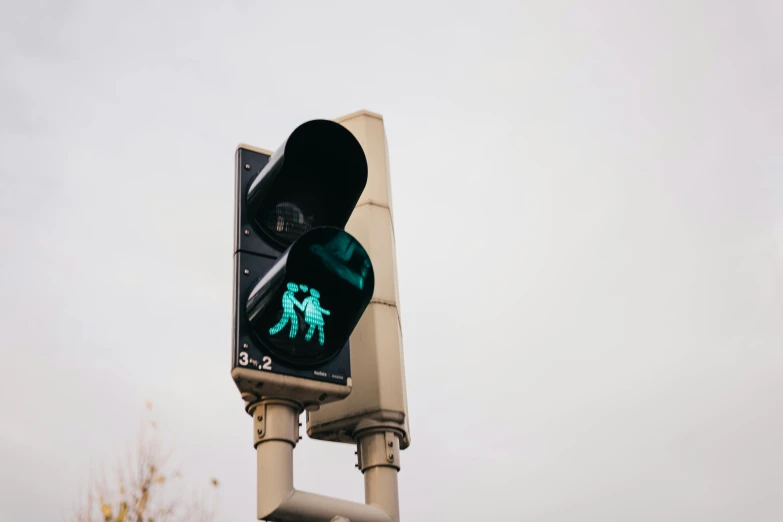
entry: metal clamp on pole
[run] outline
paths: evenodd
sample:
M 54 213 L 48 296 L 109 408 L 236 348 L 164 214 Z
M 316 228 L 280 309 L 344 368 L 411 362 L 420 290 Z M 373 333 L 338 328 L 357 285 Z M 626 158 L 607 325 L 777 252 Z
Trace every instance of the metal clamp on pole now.
M 254 421 L 254 443 L 257 453 L 257 519 L 278 522 L 329 522 L 335 520 L 354 522 L 393 522 L 399 520 L 398 510 L 388 514 L 380 505 L 362 504 L 295 490 L 293 484 L 293 450 L 299 439 L 299 416 L 302 410 L 301 405 L 295 401 L 269 398 L 250 405 Z M 396 494 L 396 475 L 393 487 Z M 389 468 L 396 474 L 397 469 Z
M 301 438 L 299 434 L 299 416 L 303 410 L 300 404 L 294 401 L 282 399 L 267 399 L 250 406 L 253 413 L 254 425 L 254 447 L 258 447 L 260 443 L 268 441 L 284 441 L 295 447 Z M 269 422 L 270 417 L 275 421 Z
M 382 428 L 359 432 L 356 437 L 357 439 L 357 447 L 358 467 L 362 473 L 374 467 L 383 466 L 391 467 L 398 471 L 400 470 L 400 457 L 399 434 L 391 431 L 386 431 Z

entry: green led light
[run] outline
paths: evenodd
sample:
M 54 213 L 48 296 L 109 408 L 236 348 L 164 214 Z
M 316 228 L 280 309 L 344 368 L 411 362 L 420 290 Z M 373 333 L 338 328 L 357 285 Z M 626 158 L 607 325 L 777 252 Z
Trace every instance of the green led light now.
M 323 347 L 325 340 L 325 336 L 323 328 L 324 324 L 324 320 L 323 315 L 330 315 L 329 311 L 321 307 L 319 301 L 320 293 L 315 289 L 311 287 L 310 292 L 311 295 L 304 299 L 303 303 L 306 324 L 310 327 L 305 337 L 305 341 L 310 341 L 317 327 L 319 334 L 319 344 Z
M 298 317 L 294 309 L 294 307 L 304 310 L 303 305 L 293 296 L 299 289 L 299 285 L 292 283 L 287 283 L 287 289 L 282 298 L 283 315 L 278 323 L 269 330 L 270 335 L 275 335 L 283 329 L 287 323 L 291 323 L 289 334 L 289 338 L 295 338 L 298 331 Z
M 325 343 L 324 322 L 324 315 L 330 315 L 330 311 L 321 307 L 319 299 L 321 294 L 314 288 L 309 289 L 310 295 L 305 297 L 301 303 L 296 299 L 295 294 L 300 291 L 308 292 L 308 286 L 289 282 L 287 286 L 287 291 L 283 294 L 282 301 L 283 314 L 279 322 L 269 330 L 270 335 L 275 335 L 284 329 L 286 325 L 290 323 L 289 338 L 294 339 L 298 335 L 299 318 L 295 309 L 302 311 L 304 315 L 304 321 L 309 327 L 304 340 L 310 342 L 317 328 L 319 337 L 319 343 L 322 347 Z

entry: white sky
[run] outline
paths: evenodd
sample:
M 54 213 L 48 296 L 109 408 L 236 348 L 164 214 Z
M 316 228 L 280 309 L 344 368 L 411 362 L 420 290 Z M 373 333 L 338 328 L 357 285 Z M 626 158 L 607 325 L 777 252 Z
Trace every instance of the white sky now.
M 770 1 L 562 2 L 95 2 L 0 2 L 0 8 L 0 521 L 60 520 L 78 500 L 92 468 L 120 453 L 135 436 L 146 399 L 153 401 L 166 440 L 193 483 L 215 476 L 221 481 L 221 521 L 255 519 L 255 465 L 250 421 L 229 374 L 232 270 L 233 152 L 240 141 L 273 150 L 300 122 L 335 117 L 363 108 L 383 114 L 389 143 L 412 444 L 402 455 L 401 502 L 403 521 L 783 521 L 783 32 L 783 2 Z M 354 468 L 354 447 L 306 440 L 295 451 L 297 488 L 362 501 L 362 477 Z

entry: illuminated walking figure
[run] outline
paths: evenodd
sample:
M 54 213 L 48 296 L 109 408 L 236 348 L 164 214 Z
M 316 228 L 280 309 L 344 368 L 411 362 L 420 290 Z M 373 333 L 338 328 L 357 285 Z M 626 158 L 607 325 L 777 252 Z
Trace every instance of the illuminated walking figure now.
M 323 347 L 325 340 L 325 336 L 323 328 L 324 324 L 324 319 L 322 314 L 326 315 L 330 315 L 329 311 L 321 307 L 319 301 L 320 293 L 315 289 L 311 287 L 309 296 L 303 300 L 303 304 L 305 317 L 305 322 L 309 325 L 309 329 L 305 337 L 305 341 L 310 341 L 317 327 L 319 334 L 319 344 Z
M 287 283 L 287 290 L 282 296 L 283 315 L 278 323 L 269 330 L 270 335 L 274 335 L 281 331 L 290 320 L 290 325 L 289 338 L 295 338 L 298 332 L 298 317 L 294 309 L 295 305 L 300 310 L 304 311 L 304 305 L 294 297 L 294 293 L 299 290 L 299 286 L 295 283 Z

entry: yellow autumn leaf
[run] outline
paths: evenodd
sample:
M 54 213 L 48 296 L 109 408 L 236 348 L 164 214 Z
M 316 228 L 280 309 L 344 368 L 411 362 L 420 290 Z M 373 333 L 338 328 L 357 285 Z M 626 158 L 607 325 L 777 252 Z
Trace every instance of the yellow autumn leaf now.
M 106 521 L 111 521 L 112 517 L 112 509 L 110 504 L 102 504 L 101 507 L 101 511 L 103 516 Z
M 155 479 L 155 482 L 159 484 L 160 484 L 164 483 L 165 479 L 166 478 L 162 475 L 158 475 Z

